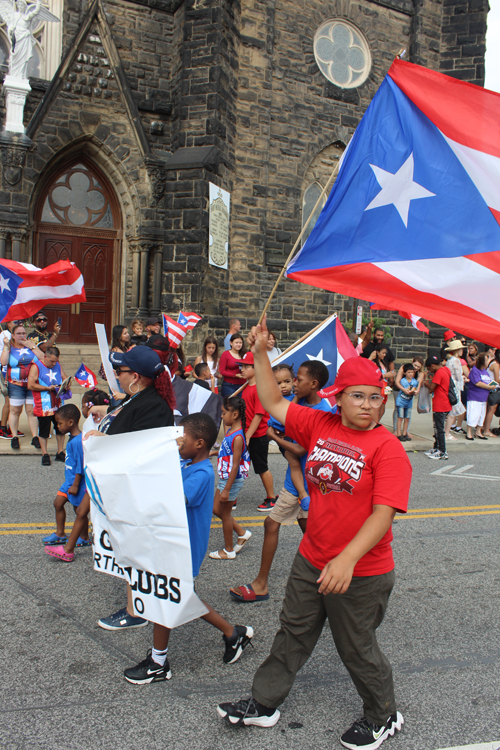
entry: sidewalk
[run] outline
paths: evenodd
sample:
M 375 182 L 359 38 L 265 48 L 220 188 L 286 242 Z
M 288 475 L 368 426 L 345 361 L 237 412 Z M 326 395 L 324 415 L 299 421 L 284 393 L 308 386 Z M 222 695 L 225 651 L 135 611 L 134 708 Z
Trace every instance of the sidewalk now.
M 432 414 L 418 414 L 415 407 L 412 413 L 410 433 L 412 437 L 412 441 L 401 443 L 407 452 L 429 450 L 433 445 L 433 433 Z M 458 439 L 447 441 L 447 449 L 449 453 L 459 452 L 500 450 L 500 438 L 490 438 L 486 441 L 477 440 L 470 442 L 465 440 L 465 435 L 452 434 Z M 25 433 L 25 437 L 20 439 L 20 450 L 13 451 L 10 446 L 10 440 L 0 439 L 0 455 L 40 455 L 40 451 L 31 446 L 31 435 L 24 410 L 20 422 L 20 430 Z M 81 399 L 85 389 L 78 387 L 72 388 L 73 398 L 68 403 L 74 403 L 81 409 Z M 382 420 L 382 424 L 392 432 L 392 405 L 388 404 L 387 410 Z M 50 455 L 56 454 L 56 443 L 54 435 L 49 441 L 48 448 Z M 279 453 L 279 448 L 271 444 L 269 453 Z M 496 420 L 492 426 L 496 426 Z

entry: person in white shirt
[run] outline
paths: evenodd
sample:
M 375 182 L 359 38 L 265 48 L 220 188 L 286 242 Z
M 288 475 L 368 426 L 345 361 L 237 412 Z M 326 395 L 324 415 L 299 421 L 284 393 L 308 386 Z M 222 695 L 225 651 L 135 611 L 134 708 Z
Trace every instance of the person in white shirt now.
M 268 332 L 268 337 L 267 352 L 270 362 L 274 360 L 282 354 L 282 350 L 276 346 L 276 338 L 275 334 L 271 331 Z

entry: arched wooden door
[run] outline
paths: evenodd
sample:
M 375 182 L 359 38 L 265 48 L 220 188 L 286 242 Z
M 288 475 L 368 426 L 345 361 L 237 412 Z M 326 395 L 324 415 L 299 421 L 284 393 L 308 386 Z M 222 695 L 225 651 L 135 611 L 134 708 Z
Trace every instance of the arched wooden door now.
M 70 260 L 83 272 L 87 301 L 78 305 L 51 304 L 44 307 L 49 320 L 49 329 L 61 316 L 62 324 L 59 342 L 95 344 L 95 323 L 103 323 L 110 334 L 114 310 L 118 306 L 119 290 L 113 279 L 119 279 L 118 239 L 119 231 L 119 212 L 113 191 L 94 166 L 82 160 L 59 172 L 46 188 L 39 206 L 39 218 L 37 225 L 38 265 L 43 267 L 61 260 Z

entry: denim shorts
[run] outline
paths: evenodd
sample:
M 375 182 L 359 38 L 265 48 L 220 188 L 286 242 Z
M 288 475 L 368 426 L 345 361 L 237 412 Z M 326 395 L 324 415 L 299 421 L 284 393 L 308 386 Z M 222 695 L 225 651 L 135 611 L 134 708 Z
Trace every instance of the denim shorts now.
M 235 479 L 229 491 L 229 502 L 235 502 L 239 493 L 244 482 L 244 477 Z M 226 485 L 228 480 L 223 479 L 219 478 L 218 491 L 222 492 Z
M 27 386 L 20 386 L 10 382 L 7 383 L 8 394 L 10 401 L 11 405 L 16 406 L 21 406 L 25 404 L 29 404 L 33 405 L 34 403 L 32 392 L 28 390 Z
M 411 414 L 412 408 L 411 406 L 407 407 L 405 407 L 397 406 L 397 408 L 398 418 L 405 419 L 409 419 Z

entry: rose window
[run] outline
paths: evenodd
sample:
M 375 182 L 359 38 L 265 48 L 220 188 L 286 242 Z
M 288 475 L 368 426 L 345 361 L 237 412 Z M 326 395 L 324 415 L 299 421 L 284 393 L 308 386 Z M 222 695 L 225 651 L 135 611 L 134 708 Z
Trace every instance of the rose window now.
M 345 89 L 357 87 L 365 81 L 369 73 L 371 65 L 371 58 L 368 43 L 356 27 L 345 21 L 329 20 L 321 25 L 314 38 L 314 53 L 317 64 L 324 76 L 335 85 Z
M 111 207 L 102 186 L 93 174 L 83 164 L 78 164 L 59 177 L 52 185 L 45 202 L 42 214 L 42 221 L 60 224 L 71 224 L 79 226 L 91 226 L 103 228 L 113 228 L 113 221 Z

